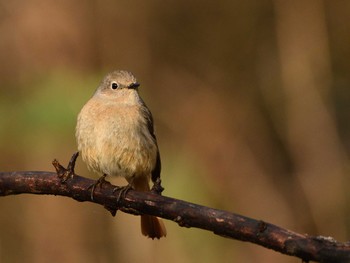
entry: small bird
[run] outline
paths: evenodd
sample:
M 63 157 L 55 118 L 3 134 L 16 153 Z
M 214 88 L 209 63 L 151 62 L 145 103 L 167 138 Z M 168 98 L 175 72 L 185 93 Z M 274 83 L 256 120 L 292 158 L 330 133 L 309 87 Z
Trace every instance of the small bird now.
M 115 176 L 121 176 L 126 179 L 130 187 L 138 191 L 150 191 L 149 182 L 151 178 L 153 182 L 160 180 L 161 164 L 159 151 L 153 125 L 153 118 L 151 113 L 138 93 L 139 84 L 133 74 L 127 71 L 120 70 L 109 73 L 103 80 L 92 97 L 83 107 L 78 116 L 76 130 L 76 136 L 78 148 L 83 160 L 87 165 L 89 169 L 102 175 L 92 189 L 92 196 L 96 185 L 103 182 L 106 175 Z M 141 228 L 142 234 L 153 239 L 158 238 L 165 237 L 167 233 L 163 221 L 155 216 L 145 215 L 141 215 Z

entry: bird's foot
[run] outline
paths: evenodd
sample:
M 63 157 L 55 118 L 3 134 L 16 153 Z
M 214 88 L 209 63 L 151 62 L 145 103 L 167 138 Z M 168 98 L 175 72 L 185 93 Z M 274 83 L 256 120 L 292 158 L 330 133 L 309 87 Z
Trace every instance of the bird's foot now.
M 113 193 L 116 193 L 114 192 L 119 191 L 117 199 L 117 202 L 118 204 L 122 197 L 124 199 L 126 196 L 127 192 L 131 189 L 132 189 L 132 188 L 131 184 L 129 184 L 125 186 L 118 186 L 113 189 Z
M 164 190 L 164 189 L 161 185 L 161 179 L 158 177 L 154 183 L 153 188 L 152 186 L 151 192 L 156 194 L 161 195 L 161 194 Z
M 102 185 L 108 183 L 109 185 L 109 182 L 105 180 L 106 174 L 103 175 L 87 188 L 89 189 L 87 190 L 91 189 L 91 199 L 93 202 L 94 198 L 94 193 L 97 186 L 100 186 L 101 189 Z

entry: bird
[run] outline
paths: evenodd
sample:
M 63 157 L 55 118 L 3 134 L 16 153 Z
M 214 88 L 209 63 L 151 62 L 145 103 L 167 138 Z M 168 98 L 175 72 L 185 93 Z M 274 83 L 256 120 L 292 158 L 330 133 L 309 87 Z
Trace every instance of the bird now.
M 126 190 L 132 188 L 137 191 L 152 191 L 149 184 L 151 179 L 155 184 L 160 182 L 161 163 L 159 150 L 155 134 L 152 114 L 138 93 L 139 84 L 134 76 L 131 72 L 124 70 L 118 70 L 109 73 L 105 76 L 93 95 L 85 104 L 78 115 L 76 129 L 76 137 L 78 150 L 81 154 L 83 160 L 91 171 L 98 173 L 100 177 L 92 188 L 92 199 L 95 186 L 104 182 L 107 175 L 112 176 L 121 176 L 125 178 L 128 183 Z M 167 233 L 164 223 L 160 218 L 149 215 L 141 215 L 141 233 L 151 239 L 165 237 Z

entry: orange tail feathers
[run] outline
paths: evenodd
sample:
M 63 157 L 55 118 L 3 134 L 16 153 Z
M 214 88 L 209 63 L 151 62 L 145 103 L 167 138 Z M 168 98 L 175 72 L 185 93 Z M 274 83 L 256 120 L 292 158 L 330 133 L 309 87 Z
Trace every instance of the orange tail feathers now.
M 166 237 L 167 233 L 165 226 L 163 222 L 160 218 L 154 216 L 146 215 L 141 215 L 141 230 L 143 235 L 153 239 L 155 238 L 159 239 L 162 237 Z M 131 179 L 133 180 L 128 181 L 133 187 L 135 190 L 140 191 L 150 191 L 149 183 L 148 182 L 149 178 L 145 176 L 144 177 L 140 176 L 141 177 L 135 177 Z
M 141 228 L 142 234 L 153 239 L 155 238 L 159 239 L 162 237 L 166 237 L 167 233 L 165 226 L 162 220 L 161 219 L 154 216 L 146 215 L 141 215 Z

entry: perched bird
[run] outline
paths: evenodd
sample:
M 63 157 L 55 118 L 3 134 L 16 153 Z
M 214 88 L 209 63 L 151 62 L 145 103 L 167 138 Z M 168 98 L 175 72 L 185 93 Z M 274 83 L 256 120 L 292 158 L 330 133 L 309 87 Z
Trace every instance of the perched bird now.
M 115 71 L 108 74 L 104 79 L 91 98 L 83 107 L 78 116 L 76 131 L 76 136 L 78 148 L 83 160 L 87 165 L 89 169 L 102 175 L 96 184 L 103 183 L 105 176 L 121 176 L 126 179 L 130 187 L 138 191 L 150 191 L 149 182 L 151 178 L 154 183 L 160 178 L 161 164 L 159 151 L 154 131 L 152 115 L 138 93 L 139 84 L 133 74 L 127 71 Z M 141 226 L 142 234 L 153 239 L 166 236 L 166 229 L 162 220 L 154 216 L 146 215 L 141 215 Z M 92 190 L 92 197 L 94 192 L 95 184 Z

